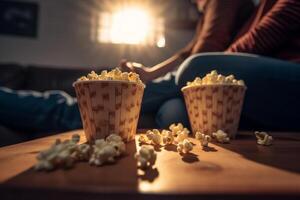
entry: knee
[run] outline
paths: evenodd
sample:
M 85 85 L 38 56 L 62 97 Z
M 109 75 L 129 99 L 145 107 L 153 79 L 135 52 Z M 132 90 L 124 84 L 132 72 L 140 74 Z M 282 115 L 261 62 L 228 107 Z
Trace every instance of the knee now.
M 233 72 L 240 72 L 245 71 L 245 68 L 249 68 L 245 65 L 249 65 L 251 60 L 251 64 L 257 58 L 252 55 L 246 54 L 227 54 L 217 52 L 205 53 L 196 54 L 192 56 L 187 59 L 180 65 L 176 75 L 175 83 L 181 87 L 185 85 L 187 81 L 191 81 L 197 76 L 203 76 L 208 73 L 212 70 L 216 70 L 223 74 L 228 74 Z
M 188 58 L 180 65 L 176 75 L 175 81 L 177 85 L 181 87 L 185 85 L 187 81 L 191 81 L 192 80 L 197 76 L 203 76 L 207 73 L 216 68 L 217 65 L 213 62 L 215 62 L 215 57 L 219 57 L 224 55 L 221 53 L 199 53 L 201 54 L 196 54 L 191 56 Z
M 183 99 L 179 98 L 173 98 L 175 99 L 171 99 L 162 104 L 157 113 L 156 118 L 156 122 L 160 129 L 161 128 L 168 128 L 170 124 L 175 123 L 181 123 L 186 127 L 188 127 L 189 123 L 188 121 L 188 117 Z

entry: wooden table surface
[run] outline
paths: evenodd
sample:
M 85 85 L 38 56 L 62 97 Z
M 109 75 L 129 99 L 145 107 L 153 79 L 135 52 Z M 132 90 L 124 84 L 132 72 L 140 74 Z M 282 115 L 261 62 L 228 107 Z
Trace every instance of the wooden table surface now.
M 195 145 L 193 150 L 190 154 L 182 156 L 176 152 L 176 146 L 172 146 L 156 148 L 158 156 L 154 168 L 144 172 L 137 169 L 133 155 L 138 147 L 135 142 L 127 143 L 127 155 L 119 160 L 117 164 L 100 167 L 92 167 L 85 163 L 79 163 L 71 170 L 58 170 L 51 172 L 36 172 L 31 168 L 35 163 L 35 157 L 38 152 L 46 148 L 54 142 L 56 138 L 69 139 L 73 133 L 79 133 L 82 137 L 81 142 L 85 142 L 83 131 L 80 130 L 43 138 L 6 147 L 0 148 L 0 199 L 78 199 L 151 199 L 155 198 L 160 199 L 207 199 L 251 199 L 255 198 L 262 199 L 300 199 L 300 133 L 269 133 L 275 137 L 275 144 L 269 147 L 256 145 L 255 136 L 243 131 L 238 137 L 229 144 L 210 144 L 210 148 L 202 149 L 198 141 L 190 139 Z

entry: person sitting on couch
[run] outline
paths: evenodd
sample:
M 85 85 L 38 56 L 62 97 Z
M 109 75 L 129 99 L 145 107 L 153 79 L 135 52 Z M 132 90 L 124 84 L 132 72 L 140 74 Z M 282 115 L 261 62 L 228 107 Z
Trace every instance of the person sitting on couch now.
M 242 114 L 241 123 L 245 128 L 280 129 L 284 129 L 288 130 L 295 129 L 300 130 L 297 120 L 300 109 L 298 102 L 300 95 L 300 90 L 297 88 L 300 83 L 300 67 L 298 63 L 300 62 L 300 1 L 296 0 L 261 0 L 258 6 L 255 10 L 250 18 L 241 29 L 234 40 L 223 53 L 207 53 L 193 54 L 202 51 L 191 51 L 189 55 L 193 55 L 183 62 L 174 75 L 167 74 L 165 78 L 159 78 L 175 68 L 175 59 L 181 56 L 176 55 L 153 67 L 146 67 L 141 64 L 129 62 L 121 62 L 121 66 L 123 70 L 132 71 L 139 73 L 142 79 L 148 83 L 145 93 L 144 103 L 148 105 L 144 108 L 153 108 L 152 112 L 157 111 L 156 120 L 160 127 L 167 127 L 170 123 L 177 122 L 184 122 L 188 125 L 188 119 L 185 108 L 184 103 L 179 90 L 187 81 L 191 81 L 197 76 L 202 76 L 214 69 L 221 73 L 226 75 L 233 74 L 240 79 L 244 79 L 248 87 L 244 107 Z M 158 108 L 151 106 L 156 105 Z

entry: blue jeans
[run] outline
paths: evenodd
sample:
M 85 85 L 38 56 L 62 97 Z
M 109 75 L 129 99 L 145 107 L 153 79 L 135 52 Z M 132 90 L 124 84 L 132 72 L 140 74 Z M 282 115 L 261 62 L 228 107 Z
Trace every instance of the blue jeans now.
M 16 91 L 6 88 L 0 87 L 0 124 L 4 125 L 11 128 L 23 131 L 30 131 L 34 133 L 43 132 L 63 131 L 82 127 L 76 99 L 71 97 L 66 93 L 62 91 L 48 91 L 43 93 L 34 91 Z

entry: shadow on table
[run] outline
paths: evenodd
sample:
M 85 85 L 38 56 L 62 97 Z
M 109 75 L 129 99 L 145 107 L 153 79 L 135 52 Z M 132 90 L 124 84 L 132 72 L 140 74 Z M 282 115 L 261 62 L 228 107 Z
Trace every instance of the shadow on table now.
M 24 192 L 27 193 L 26 188 L 30 187 L 35 190 L 42 188 L 49 189 L 57 188 L 62 190 L 75 189 L 79 189 L 83 191 L 95 190 L 114 191 L 120 188 L 126 192 L 136 192 L 138 189 L 138 182 L 136 162 L 134 155 L 136 152 L 136 146 L 134 141 L 127 143 L 127 155 L 117 160 L 117 163 L 104 165 L 99 167 L 94 166 L 90 166 L 88 162 L 79 162 L 75 164 L 73 168 L 67 170 L 63 169 L 57 169 L 49 172 L 43 171 L 36 171 L 32 168 L 28 169 L 12 177 L 1 184 L 0 189 L 6 187 L 7 189 L 16 187 Z M 152 176 L 154 177 L 155 173 L 153 171 Z M 5 191 L 7 194 L 9 191 Z
M 140 170 L 138 172 L 138 178 L 144 181 L 147 181 L 151 183 L 152 182 L 159 176 L 159 172 L 157 168 L 152 168 L 152 167 L 144 171 Z
M 181 158 L 183 162 L 189 163 L 193 163 L 198 162 L 200 161 L 197 154 L 192 153 L 188 152 L 190 153 L 186 153 L 184 154 L 180 153 L 180 155 L 183 157 Z
M 230 141 L 232 142 L 228 144 L 224 144 L 216 143 L 214 144 L 216 145 L 239 154 L 248 159 L 256 162 L 274 167 L 291 172 L 300 173 L 300 162 L 298 162 L 299 158 L 300 148 L 300 137 L 292 137 L 288 135 L 284 136 L 283 134 L 277 135 L 273 135 L 274 139 L 274 144 L 270 146 L 266 146 L 258 145 L 254 136 L 252 135 L 237 135 L 237 139 Z

